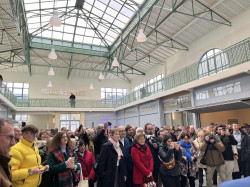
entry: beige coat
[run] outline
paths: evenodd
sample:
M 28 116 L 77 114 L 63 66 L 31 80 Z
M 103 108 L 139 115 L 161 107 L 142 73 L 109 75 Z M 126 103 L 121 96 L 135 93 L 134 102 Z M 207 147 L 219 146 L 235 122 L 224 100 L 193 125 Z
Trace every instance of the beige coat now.
M 202 165 L 200 162 L 201 159 L 204 153 L 200 151 L 200 145 L 201 141 L 200 143 L 197 137 L 193 142 L 193 144 L 195 148 L 198 153 L 197 160 L 197 167 L 200 168 L 206 168 L 206 165 Z

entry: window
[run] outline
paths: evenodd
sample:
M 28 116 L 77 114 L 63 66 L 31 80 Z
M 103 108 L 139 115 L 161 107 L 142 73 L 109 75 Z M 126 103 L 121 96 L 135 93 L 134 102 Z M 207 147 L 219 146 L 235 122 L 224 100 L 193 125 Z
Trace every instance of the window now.
M 112 102 L 117 100 L 123 97 L 127 94 L 127 90 L 122 88 L 101 88 L 101 100 L 107 102 Z
M 8 89 L 16 96 L 18 100 L 27 100 L 29 97 L 29 83 L 23 83 L 9 82 L 5 82 L 5 85 L 6 83 Z
M 226 70 L 224 69 L 228 69 L 229 64 L 227 56 L 224 52 L 219 49 L 212 49 L 208 51 L 201 57 L 201 58 L 200 62 L 198 66 L 198 74 L 199 78 L 205 77 L 210 75 Z
M 64 127 L 65 127 L 70 130 L 74 132 L 76 128 L 78 128 L 80 124 L 80 114 L 60 114 L 60 129 Z
M 161 80 L 163 78 L 163 74 L 161 74 L 147 81 L 148 88 L 148 92 L 154 93 L 155 92 L 162 90 L 163 86 L 163 84 Z
M 26 114 L 16 114 L 15 119 L 16 121 L 21 122 L 27 122 L 28 118 L 28 115 Z
M 146 84 L 145 83 L 141 83 L 141 84 L 133 88 L 134 98 L 134 100 L 136 100 L 140 98 L 141 92 L 140 90 L 144 88 L 145 88 Z

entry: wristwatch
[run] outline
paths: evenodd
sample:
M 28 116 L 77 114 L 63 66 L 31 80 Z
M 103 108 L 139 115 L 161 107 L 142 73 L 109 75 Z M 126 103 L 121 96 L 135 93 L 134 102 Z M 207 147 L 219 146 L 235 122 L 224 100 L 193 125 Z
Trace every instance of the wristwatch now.
M 29 169 L 28 170 L 29 175 L 32 175 L 32 171 L 33 170 Z

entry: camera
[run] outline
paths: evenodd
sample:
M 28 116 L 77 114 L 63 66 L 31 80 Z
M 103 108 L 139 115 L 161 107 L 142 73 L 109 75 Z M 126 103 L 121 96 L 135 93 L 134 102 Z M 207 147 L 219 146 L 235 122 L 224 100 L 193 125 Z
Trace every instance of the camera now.
M 108 124 L 108 126 L 112 126 L 112 123 L 111 122 L 107 122 Z
M 152 135 L 149 139 L 149 143 L 153 145 L 153 143 L 157 143 L 158 142 L 156 138 L 153 136 Z

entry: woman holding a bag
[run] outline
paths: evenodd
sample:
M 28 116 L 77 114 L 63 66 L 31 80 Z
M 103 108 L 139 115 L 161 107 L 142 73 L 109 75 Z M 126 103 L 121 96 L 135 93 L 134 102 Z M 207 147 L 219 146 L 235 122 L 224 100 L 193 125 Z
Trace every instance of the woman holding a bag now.
M 164 136 L 163 141 L 160 146 L 159 149 L 158 153 L 160 161 L 160 167 L 159 171 L 161 178 L 164 187 L 179 187 L 181 186 L 180 177 L 180 168 L 179 163 L 182 157 L 182 153 L 180 150 L 180 144 L 177 143 L 172 141 L 172 139 L 171 135 L 166 135 L 168 136 Z
M 49 181 L 49 186 L 52 187 L 71 187 L 76 186 L 79 181 L 80 177 L 79 173 L 80 167 L 79 161 L 78 161 L 77 157 L 73 151 L 74 150 L 69 147 L 70 141 L 70 139 L 65 132 L 58 132 L 54 137 L 49 147 L 50 152 L 48 158 L 48 163 L 50 168 L 49 173 L 50 174 Z
M 137 133 L 134 138 L 135 144 L 132 148 L 131 150 L 131 154 L 133 162 L 133 178 L 134 186 L 137 187 L 142 187 L 144 183 L 148 183 L 150 182 L 152 183 L 152 187 L 155 183 L 152 181 L 154 180 L 152 175 L 153 169 L 153 158 L 151 152 L 149 148 L 145 143 L 146 138 L 145 134 L 139 133 Z

